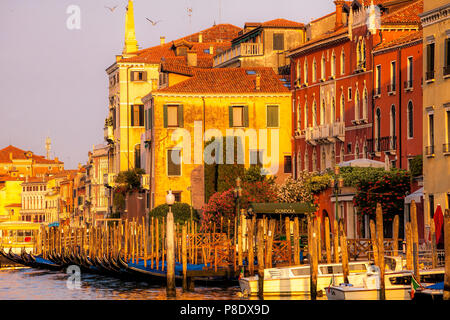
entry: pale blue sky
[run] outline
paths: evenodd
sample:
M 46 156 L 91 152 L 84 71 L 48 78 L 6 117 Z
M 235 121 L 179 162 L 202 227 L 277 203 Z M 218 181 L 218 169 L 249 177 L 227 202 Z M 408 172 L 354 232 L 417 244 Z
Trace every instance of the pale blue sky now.
M 45 137 L 49 135 L 52 140 L 52 157 L 56 156 L 64 162 L 67 169 L 75 168 L 78 163 L 85 163 L 93 144 L 103 144 L 103 126 L 107 111 L 108 80 L 104 70 L 114 62 L 115 55 L 122 52 L 123 47 L 126 0 L 0 0 L 0 129 L 0 149 L 10 144 L 45 156 Z M 261 22 L 278 18 L 283 18 L 305 23 L 331 12 L 335 8 L 332 0 L 304 1 L 299 0 L 134 0 L 136 35 L 140 48 L 158 45 L 160 36 L 165 36 L 167 42 L 212 26 L 214 22 L 219 23 L 219 4 L 222 8 L 220 22 L 243 27 L 245 22 Z M 81 10 L 81 30 L 70 30 L 65 26 L 69 15 L 65 12 L 70 5 L 78 5 Z M 153 27 L 145 18 L 162 21 Z M 187 7 L 192 7 L 191 24 L 187 14 Z M 113 13 L 107 8 L 117 6 Z

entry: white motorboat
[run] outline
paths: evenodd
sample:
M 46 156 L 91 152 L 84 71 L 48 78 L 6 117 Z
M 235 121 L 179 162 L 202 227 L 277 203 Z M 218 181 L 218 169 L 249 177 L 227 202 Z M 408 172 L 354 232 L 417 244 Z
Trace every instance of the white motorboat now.
M 298 265 L 296 266 L 280 267 L 264 269 L 264 274 L 263 295 L 275 295 L 279 296 L 288 295 L 300 295 L 310 293 L 310 265 Z M 343 282 L 343 275 L 342 264 L 338 263 L 330 264 L 319 264 L 317 280 L 317 291 L 319 292 L 327 287 L 332 283 L 338 283 Z M 258 275 L 253 276 L 244 277 L 239 280 L 241 291 L 244 296 L 251 296 L 258 295 Z M 356 281 L 356 278 L 366 274 L 367 270 L 371 263 L 370 261 L 355 261 L 349 263 L 349 281 Z
M 349 280 L 349 284 L 330 285 L 326 290 L 328 300 L 380 300 L 380 270 L 378 266 L 373 265 L 368 268 L 367 272 L 356 279 Z M 411 300 L 411 280 L 413 272 L 408 269 L 403 271 L 389 271 L 385 272 L 385 300 Z M 444 268 L 437 269 L 421 270 L 419 271 L 421 283 L 426 284 L 439 282 L 444 277 Z

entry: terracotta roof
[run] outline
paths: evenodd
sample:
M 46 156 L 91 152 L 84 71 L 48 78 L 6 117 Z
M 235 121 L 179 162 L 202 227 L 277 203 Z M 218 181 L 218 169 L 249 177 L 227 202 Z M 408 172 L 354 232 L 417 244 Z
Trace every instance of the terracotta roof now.
M 159 69 L 163 72 L 167 72 L 179 74 L 189 76 L 193 76 L 194 74 L 194 69 L 196 68 L 189 67 L 180 63 L 176 61 L 170 60 L 171 61 L 166 61 L 161 63 L 161 69 Z
M 332 29 L 329 31 L 304 43 L 301 45 L 288 51 L 288 55 L 291 54 L 300 49 L 302 49 L 320 42 L 337 36 L 343 35 L 348 33 L 348 26 L 344 26 L 336 30 Z
M 231 40 L 238 35 L 238 33 L 241 29 L 235 26 L 227 24 L 220 24 L 208 29 L 201 31 L 203 40 L 200 44 L 198 37 L 200 32 L 160 45 L 140 50 L 135 52 L 136 56 L 120 60 L 120 62 L 137 62 L 153 64 L 158 64 L 161 62 L 161 58 L 176 58 L 180 60 L 180 63 L 186 64 L 186 57 L 182 56 L 176 56 L 175 52 L 172 48 L 172 46 L 177 45 L 183 42 L 189 46 L 191 50 L 197 52 L 198 57 L 197 57 L 199 66 L 204 67 L 212 67 L 213 63 L 213 56 L 219 51 L 224 51 L 231 46 Z M 210 47 L 213 47 L 214 52 L 210 55 L 209 51 Z
M 387 42 L 382 43 L 381 45 L 374 50 L 375 53 L 381 51 L 383 51 L 387 49 L 399 46 L 414 42 L 419 41 L 421 42 L 423 37 L 423 32 L 424 31 L 420 30 L 415 32 L 409 33 L 394 40 Z
M 0 163 L 11 163 L 10 154 L 12 154 L 13 159 L 19 160 L 23 160 L 30 159 L 26 154 L 30 151 L 25 151 L 16 147 L 9 145 L 9 146 L 5 148 L 0 150 Z M 47 159 L 43 156 L 36 155 L 32 152 L 31 158 L 36 163 L 41 164 L 63 164 L 63 162 L 59 161 L 51 160 Z
M 14 203 L 10 204 L 4 206 L 6 207 L 22 207 L 22 204 L 20 203 Z
M 301 28 L 305 26 L 303 23 L 301 23 L 293 21 L 280 18 L 261 23 L 257 23 L 249 22 L 245 23 L 245 27 L 253 26 L 256 27 L 262 26 L 265 27 L 269 27 L 290 28 Z
M 423 12 L 423 0 L 418 0 L 395 11 L 389 14 L 382 16 L 381 19 L 382 24 L 420 24 L 420 19 L 419 14 Z
M 193 93 L 238 93 L 290 93 L 289 89 L 282 84 L 277 75 L 272 68 L 266 67 L 256 67 L 252 68 L 228 68 L 206 69 L 197 69 L 194 76 L 188 79 L 171 86 L 153 92 L 152 94 L 165 93 L 184 93 L 188 94 Z M 260 91 L 255 89 L 256 74 L 260 74 Z

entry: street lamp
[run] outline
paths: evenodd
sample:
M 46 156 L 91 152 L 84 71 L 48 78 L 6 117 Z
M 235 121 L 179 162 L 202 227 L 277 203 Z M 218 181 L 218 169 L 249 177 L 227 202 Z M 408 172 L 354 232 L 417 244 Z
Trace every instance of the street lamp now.
M 175 201 L 175 196 L 173 195 L 171 189 L 166 196 L 166 203 L 169 208 L 167 216 L 166 227 L 166 232 L 167 236 L 166 240 L 167 252 L 167 282 L 166 293 L 168 297 L 176 297 L 175 278 L 175 262 L 174 239 L 174 221 L 173 214 L 171 208 Z
M 336 179 L 334 178 L 331 179 L 331 185 L 333 189 L 333 192 L 335 196 L 335 218 L 337 222 L 339 220 L 338 209 L 338 195 L 340 192 L 340 190 L 343 186 L 344 180 L 340 175 L 340 168 L 337 164 L 335 167 L 335 173 Z

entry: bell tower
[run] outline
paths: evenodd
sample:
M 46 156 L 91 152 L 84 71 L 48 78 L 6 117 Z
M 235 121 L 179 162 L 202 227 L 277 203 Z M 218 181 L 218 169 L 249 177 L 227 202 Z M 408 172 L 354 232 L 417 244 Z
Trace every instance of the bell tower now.
M 51 141 L 50 137 L 47 137 L 46 140 L 45 144 L 46 154 L 46 159 L 50 159 L 51 142 Z
M 133 0 L 129 0 L 128 5 L 126 10 L 125 31 L 125 42 L 123 51 L 123 55 L 129 54 L 130 53 L 135 52 L 138 50 L 138 46 L 135 34 L 134 11 Z

